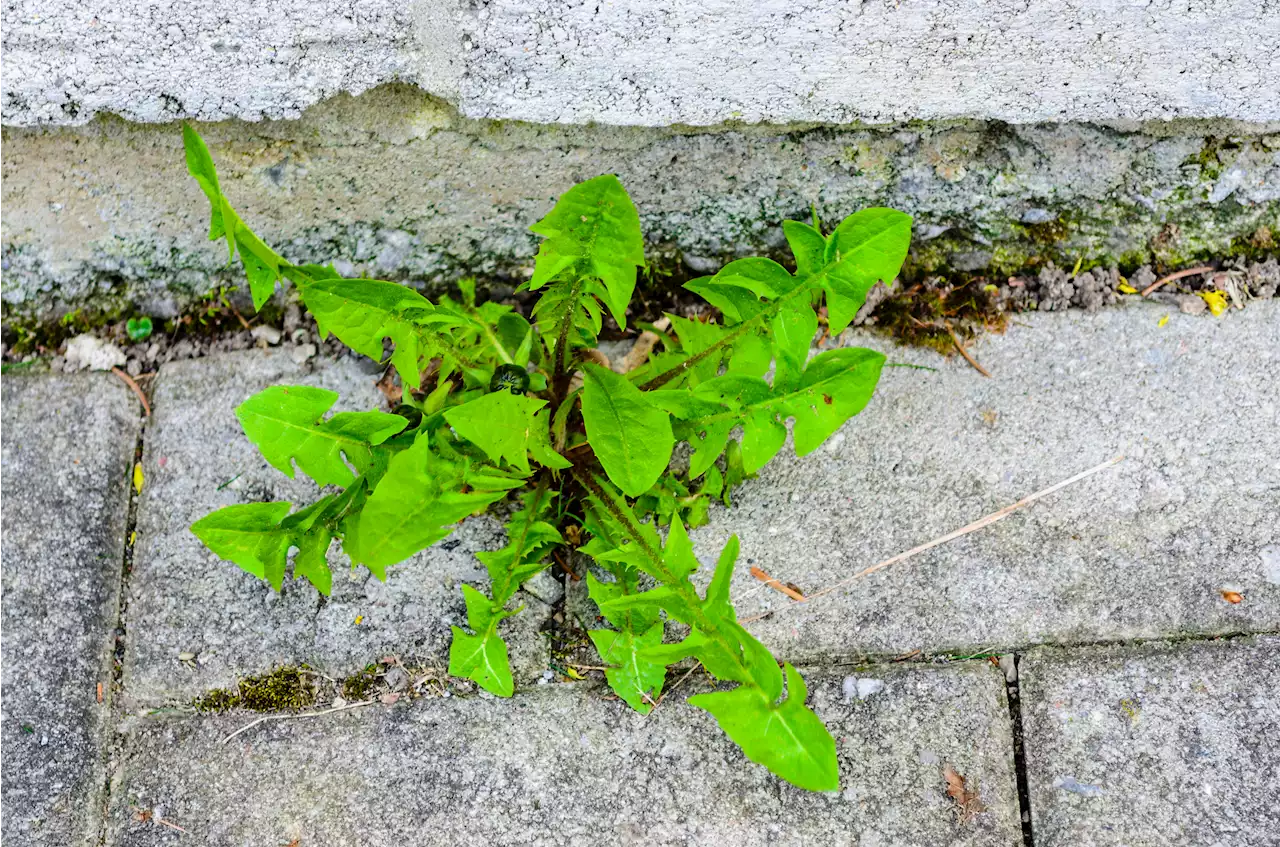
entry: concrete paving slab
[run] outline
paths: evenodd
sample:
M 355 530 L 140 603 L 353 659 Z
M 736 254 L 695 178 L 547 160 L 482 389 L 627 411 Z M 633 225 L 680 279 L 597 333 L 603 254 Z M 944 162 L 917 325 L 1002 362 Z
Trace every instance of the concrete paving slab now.
M 317 498 L 317 488 L 302 474 L 292 481 L 269 466 L 243 434 L 233 410 L 245 398 L 271 384 L 305 383 L 338 391 L 342 397 L 335 411 L 377 408 L 382 401 L 366 363 L 350 358 L 298 366 L 285 351 L 250 351 L 167 365 L 157 378 L 154 421 L 148 433 L 144 461 L 147 481 L 138 509 L 138 540 L 129 588 L 125 690 L 131 707 L 188 700 L 210 689 L 233 686 L 239 678 L 302 662 L 334 676 L 346 676 L 389 654 L 445 667 L 451 624 L 465 622 L 465 609 L 458 582 L 485 583 L 488 578 L 473 552 L 499 548 L 506 542 L 500 521 L 491 517 L 467 520 L 450 538 L 389 571 L 386 584 L 362 569 L 351 570 L 336 546 L 329 556 L 334 578 L 332 597 L 324 598 L 303 580 L 289 580 L 277 595 L 266 583 L 217 558 L 188 530 L 191 523 L 209 512 L 231 504 L 281 499 L 306 504 Z M 546 667 L 547 641 L 537 632 L 550 608 L 529 596 L 525 611 L 510 620 L 507 634 L 518 679 L 528 679 Z M 182 653 L 195 653 L 194 663 L 179 661 Z
M 850 341 L 885 350 L 890 360 L 928 365 L 938 372 L 889 367 L 869 407 L 811 456 L 797 460 L 786 446 L 778 459 L 736 493 L 732 508 L 713 508 L 710 525 L 694 533 L 699 558 L 709 565 L 732 532 L 741 537 L 740 565 L 755 565 L 808 593 L 825 588 L 860 570 L 960 527 L 1121 453 L 1126 461 L 1022 510 L 1004 521 L 861 580 L 849 588 L 750 625 L 782 658 L 808 662 L 825 656 L 998 649 L 1040 644 L 1280 631 L 1280 583 L 1273 563 L 1280 533 L 1280 302 L 1255 302 L 1221 318 L 1184 315 L 1150 303 L 1084 313 L 1020 314 L 1005 335 L 986 337 L 972 348 L 993 378 L 984 378 L 962 360 L 902 349 L 864 334 Z M 742 617 L 781 609 L 793 602 L 760 584 L 741 566 L 733 588 Z
M 1124 845 L 1224 845 L 1262 847 L 1280 840 L 1280 637 L 1093 649 L 1068 652 L 1051 648 L 1033 651 L 1022 658 L 1020 679 L 1027 764 L 1035 842 L 1038 847 Z
M 167 844 L 179 835 L 156 818 L 185 828 L 191 840 L 207 845 L 356 844 L 544 845 L 681 844 L 786 845 L 838 844 L 1021 845 L 1004 680 L 992 667 L 979 663 L 943 668 L 888 666 L 869 671 L 884 687 L 862 700 L 841 672 L 810 673 L 811 702 L 839 740 L 841 791 L 814 795 L 782 783 L 745 759 L 706 715 L 682 702 L 702 684 L 693 680 L 645 719 L 590 684 L 543 685 L 505 701 L 480 697 L 427 700 L 258 726 L 223 745 L 222 739 L 253 718 L 243 714 L 178 719 L 138 718 L 127 730 L 106 843 L 119 847 Z M 988 810 L 960 824 L 940 774 L 947 763 L 965 776 Z
M 129 498 L 129 480 L 140 424 L 139 403 L 119 381 L 108 375 L 5 377 L 3 381 L 3 535 L 0 557 L 3 586 L 3 716 L 0 722 L 3 780 L 3 840 L 6 845 L 75 845 L 98 844 L 105 775 L 99 756 L 112 679 L 111 666 Z

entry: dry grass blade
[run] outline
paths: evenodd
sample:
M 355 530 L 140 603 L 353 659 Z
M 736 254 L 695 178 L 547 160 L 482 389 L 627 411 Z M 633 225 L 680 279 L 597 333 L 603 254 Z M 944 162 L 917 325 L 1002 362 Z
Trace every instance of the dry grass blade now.
M 239 735 L 265 722 L 276 720 L 311 718 L 371 705 L 378 702 L 377 700 L 367 700 L 319 711 L 295 714 L 269 715 L 260 718 L 235 731 L 221 741 L 224 745 Z
M 928 550 L 1002 520 L 1011 514 L 1043 498 L 1087 477 L 1118 464 L 1125 456 L 1118 456 L 1033 494 L 950 533 L 930 541 L 868 567 L 843 580 L 807 596 L 806 605 L 821 597 L 832 593 L 883 568 L 904 561 Z M 794 604 L 777 610 L 741 619 L 744 624 L 760 620 L 768 615 L 794 608 L 799 604 Z
M 680 687 L 702 664 L 698 661 L 673 685 L 668 689 L 660 694 L 650 713 L 650 716 L 658 708 L 668 695 L 672 693 Z

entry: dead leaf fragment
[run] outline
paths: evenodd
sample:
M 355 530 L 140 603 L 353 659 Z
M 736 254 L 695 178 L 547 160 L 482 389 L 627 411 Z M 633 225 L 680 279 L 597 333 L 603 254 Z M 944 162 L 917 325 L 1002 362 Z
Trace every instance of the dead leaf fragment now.
M 394 366 L 389 366 L 375 384 L 376 388 L 383 394 L 387 401 L 388 407 L 393 409 L 400 405 L 403 399 L 403 386 Z
M 1239 592 L 1228 589 L 1221 589 L 1220 592 L 1223 599 L 1230 604 L 1240 604 L 1243 600 L 1243 595 Z
M 985 810 L 985 805 L 981 802 L 978 792 L 970 789 L 967 785 L 965 778 L 956 771 L 950 764 L 945 764 L 942 773 L 946 787 L 946 793 L 955 803 L 957 815 L 957 823 L 962 825 L 972 820 L 976 815 Z
M 400 698 L 400 693 L 389 692 L 381 695 L 380 700 L 383 705 L 390 706 L 395 704 Z

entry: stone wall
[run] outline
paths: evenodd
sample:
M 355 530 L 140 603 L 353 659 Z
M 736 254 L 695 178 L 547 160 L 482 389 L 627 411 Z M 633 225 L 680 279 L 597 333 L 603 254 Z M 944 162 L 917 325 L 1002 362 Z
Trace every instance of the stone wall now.
M 1173 265 L 1236 252 L 1266 250 L 1280 234 L 1280 77 L 1280 6 L 1272 2 L 1027 2 L 931 0 L 574 3 L 569 0 L 281 2 L 237 0 L 219 6 L 80 0 L 4 5 L 3 296 L 5 317 L 47 318 L 78 307 L 176 312 L 230 279 L 221 247 L 204 242 L 207 206 L 183 168 L 177 120 L 194 119 L 211 145 L 229 195 L 252 225 L 289 257 L 431 286 L 470 273 L 518 281 L 536 245 L 527 229 L 571 183 L 604 172 L 618 172 L 640 206 L 655 266 L 664 274 L 705 272 L 734 255 L 784 252 L 778 223 L 816 211 L 827 222 L 868 205 L 894 205 L 917 217 L 912 270 L 1003 275 L 1049 261 Z

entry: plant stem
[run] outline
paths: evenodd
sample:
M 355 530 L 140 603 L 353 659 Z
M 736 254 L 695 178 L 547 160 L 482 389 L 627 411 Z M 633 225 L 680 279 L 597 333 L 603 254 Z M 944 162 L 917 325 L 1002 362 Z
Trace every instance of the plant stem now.
M 802 293 L 807 294 L 813 290 L 812 282 L 800 286 L 775 300 L 768 308 L 741 323 L 728 334 L 716 342 L 670 369 L 653 377 L 639 387 L 642 392 L 659 388 L 687 371 L 695 365 L 727 347 L 750 331 L 754 330 L 767 319 L 777 314 L 783 305 Z M 821 275 L 811 278 L 818 279 Z
M 558 331 L 553 372 L 552 391 L 553 415 L 561 400 L 567 393 L 571 375 L 568 365 L 568 354 L 569 338 L 572 328 L 577 299 L 581 293 L 584 285 L 583 279 L 579 277 L 574 282 L 569 297 L 570 306 L 562 320 Z
M 573 474 L 584 487 L 592 493 L 613 518 L 623 526 L 653 565 L 653 573 L 663 585 L 676 591 L 694 619 L 689 624 L 706 635 L 732 647 L 725 651 L 737 667 L 732 680 L 759 689 L 742 654 L 741 644 L 737 635 L 724 631 L 724 622 L 712 617 L 704 610 L 702 600 L 692 582 L 686 577 L 677 578 L 667 567 L 661 551 L 649 544 L 630 509 L 620 506 L 594 475 L 575 468 Z

